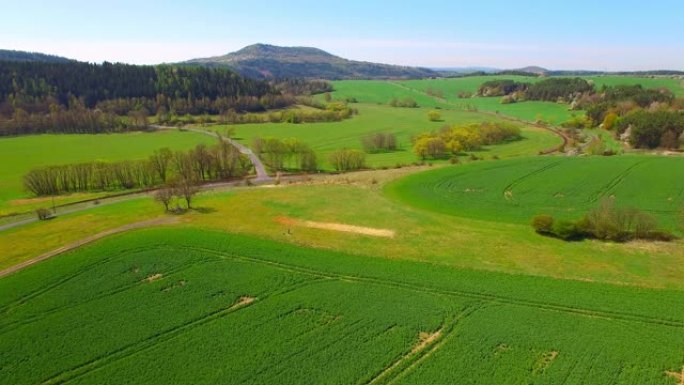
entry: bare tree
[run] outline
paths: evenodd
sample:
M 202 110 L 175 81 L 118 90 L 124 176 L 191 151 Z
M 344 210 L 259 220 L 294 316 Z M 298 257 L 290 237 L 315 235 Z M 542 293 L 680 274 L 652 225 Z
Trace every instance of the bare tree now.
M 169 206 L 174 196 L 174 190 L 172 186 L 168 186 L 159 189 L 155 192 L 154 197 L 155 200 L 160 203 L 164 206 L 166 212 L 170 211 L 169 210 Z

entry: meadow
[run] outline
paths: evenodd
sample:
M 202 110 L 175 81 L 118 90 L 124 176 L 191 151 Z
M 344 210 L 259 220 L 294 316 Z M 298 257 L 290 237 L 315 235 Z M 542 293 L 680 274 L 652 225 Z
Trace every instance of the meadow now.
M 513 223 L 529 223 L 535 215 L 546 214 L 568 219 L 576 219 L 598 205 L 602 199 L 614 199 L 617 205 L 628 207 L 636 207 L 657 217 L 666 229 L 677 230 L 680 210 L 684 209 L 684 159 L 679 157 L 635 156 L 619 156 L 615 157 L 542 157 L 505 161 L 470 164 L 459 167 L 451 167 L 407 177 L 388 187 L 388 193 L 411 205 L 457 216 Z
M 153 151 L 165 147 L 175 150 L 183 150 L 191 148 L 200 143 L 214 143 L 210 137 L 195 133 L 175 131 L 147 132 L 91 135 L 89 134 L 75 135 L 66 134 L 25 136 L 0 139 L 0 161 L 4 166 L 0 170 L 0 213 L 5 214 L 18 210 L 22 211 L 31 206 L 31 202 L 20 198 L 29 198 L 23 188 L 22 177 L 30 170 L 37 167 L 99 160 L 108 161 L 143 159 L 151 155 Z M 80 200 L 92 196 L 87 194 L 76 194 L 70 197 L 57 197 L 57 203 Z
M 0 383 L 17 384 L 235 383 L 326 384 L 524 383 L 547 384 L 611 383 L 616 384 L 674 384 L 682 369 L 681 347 L 684 342 L 684 299 L 678 291 L 655 290 L 455 269 L 427 263 L 379 259 L 294 246 L 256 238 L 188 229 L 143 231 L 117 236 L 50 260 L 0 280 Z
M 399 108 L 370 104 L 353 104 L 359 110 L 359 114 L 350 119 L 339 122 L 299 124 L 277 123 L 245 124 L 210 128 L 221 132 L 228 128 L 234 129 L 236 139 L 248 146 L 252 145 L 255 137 L 296 138 L 312 147 L 318 154 L 320 167 L 325 170 L 331 170 L 327 156 L 335 150 L 346 148 L 362 150 L 362 140 L 364 136 L 379 132 L 396 134 L 399 150 L 390 152 L 367 154 L 366 162 L 369 167 L 393 167 L 399 164 L 410 164 L 421 160 L 413 152 L 411 138 L 415 135 L 436 130 L 445 125 L 464 124 L 486 121 L 502 121 L 499 117 L 471 112 L 448 110 L 441 110 L 442 120 L 434 122 L 427 119 L 428 108 Z M 535 155 L 540 151 L 558 146 L 562 142 L 558 136 L 548 131 L 535 127 L 521 125 L 523 140 L 500 145 L 487 147 L 474 153 L 487 157 L 495 156 L 506 157 Z

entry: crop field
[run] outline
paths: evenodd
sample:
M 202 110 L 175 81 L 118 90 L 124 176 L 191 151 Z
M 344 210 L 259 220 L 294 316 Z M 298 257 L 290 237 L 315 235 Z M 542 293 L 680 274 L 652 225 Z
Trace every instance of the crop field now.
M 337 384 L 516 383 L 559 384 L 613 383 L 618 384 L 675 384 L 682 370 L 681 346 L 684 342 L 684 299 L 678 291 L 635 289 L 629 287 L 454 269 L 426 263 L 378 259 L 287 245 L 255 238 L 188 229 L 141 231 L 108 239 L 0 279 L 0 384 L 83 384 L 167 383 Z
M 208 143 L 212 141 L 210 137 L 193 133 L 174 131 L 163 132 L 89 135 L 90 134 L 76 135 L 41 135 L 5 138 L 0 139 L 0 161 L 4 165 L 0 170 L 0 212 L 11 211 L 12 207 L 24 203 L 13 200 L 28 197 L 23 190 L 22 176 L 35 167 L 99 160 L 114 161 L 146 158 L 155 150 L 164 147 L 168 147 L 174 150 L 188 149 L 199 143 Z
M 462 91 L 475 92 L 482 82 L 498 78 L 494 77 L 472 77 L 453 79 L 432 79 L 391 82 L 383 81 L 341 81 L 333 82 L 335 89 L 334 96 L 340 99 L 354 97 L 360 102 L 369 103 L 387 104 L 393 98 L 401 99 L 409 97 L 415 99 L 420 106 L 438 107 L 446 109 L 461 110 L 475 109 L 492 114 L 500 114 L 527 121 L 535 121 L 540 118 L 547 122 L 557 124 L 570 119 L 574 113 L 582 113 L 577 111 L 569 111 L 567 105 L 554 103 L 533 101 L 511 104 L 500 104 L 501 97 L 475 97 L 463 99 L 458 98 L 457 94 Z M 443 96 L 439 98 L 430 96 L 426 93 L 429 89 L 442 92 Z M 539 78 L 517 77 L 512 78 L 518 78 L 522 81 L 535 81 Z
M 407 177 L 390 186 L 389 192 L 403 201 L 415 206 L 453 215 L 516 223 L 529 223 L 532 217 L 539 214 L 547 214 L 570 219 L 576 219 L 598 204 L 602 198 L 613 198 L 618 205 L 637 207 L 656 216 L 666 228 L 675 229 L 677 212 L 684 207 L 684 158 L 678 157 L 623 156 L 619 157 L 589 157 L 579 158 L 549 157 L 471 164 L 460 167 L 451 167 Z
M 249 147 L 255 137 L 296 138 L 309 145 L 319 154 L 319 161 L 324 169 L 328 169 L 327 156 L 330 152 L 343 148 L 362 149 L 362 138 L 367 135 L 380 132 L 392 133 L 396 135 L 399 147 L 398 151 L 366 155 L 366 163 L 372 167 L 392 167 L 398 164 L 408 164 L 421 160 L 413 153 L 411 139 L 415 135 L 438 129 L 445 125 L 501 120 L 494 116 L 462 111 L 442 110 L 442 122 L 430 122 L 427 118 L 428 108 L 397 108 L 368 104 L 353 104 L 359 111 L 359 115 L 341 122 L 296 124 L 271 123 L 234 125 L 237 139 Z M 548 131 L 533 127 L 522 127 L 523 139 L 519 141 L 483 149 L 479 154 L 486 157 L 495 155 L 505 157 L 535 155 L 541 150 L 545 150 L 559 145 L 562 141 L 558 136 Z M 219 126 L 217 130 L 222 130 L 227 126 Z

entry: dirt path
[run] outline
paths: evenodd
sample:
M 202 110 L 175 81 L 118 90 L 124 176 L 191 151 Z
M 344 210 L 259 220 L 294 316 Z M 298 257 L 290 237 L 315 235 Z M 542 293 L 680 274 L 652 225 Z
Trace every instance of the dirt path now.
M 87 244 L 111 235 L 128 231 L 142 228 L 172 224 L 178 222 L 178 218 L 174 217 L 163 217 L 129 224 L 101 232 L 71 243 L 54 250 L 45 253 L 39 256 L 0 271 L 0 278 L 14 273 L 27 267 L 55 256 L 75 249 Z

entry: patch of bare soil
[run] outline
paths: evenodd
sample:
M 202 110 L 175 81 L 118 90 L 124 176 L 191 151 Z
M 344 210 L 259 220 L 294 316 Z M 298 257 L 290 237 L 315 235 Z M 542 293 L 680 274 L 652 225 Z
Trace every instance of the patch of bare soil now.
M 163 217 L 155 219 L 133 223 L 122 226 L 101 232 L 61 247 L 21 263 L 0 271 L 0 277 L 4 277 L 22 269 L 55 256 L 75 249 L 87 244 L 111 235 L 127 231 L 149 227 L 171 224 L 178 222 L 178 218 L 174 217 Z
M 310 221 L 305 221 L 284 217 L 277 217 L 274 221 L 286 226 L 297 226 L 317 229 L 335 231 L 352 233 L 378 237 L 393 238 L 396 234 L 395 230 L 358 226 L 339 223 L 334 223 Z
M 558 351 L 550 351 L 552 352 L 547 352 L 542 355 L 537 361 L 533 370 L 535 374 L 544 372 L 552 363 L 558 355 Z
M 148 282 L 153 282 L 162 278 L 163 276 L 164 275 L 160 273 L 156 273 L 145 278 L 143 281 Z
M 241 307 L 246 306 L 254 302 L 256 299 L 255 297 L 245 296 L 241 296 L 234 304 L 230 306 L 230 309 L 236 309 Z
M 665 371 L 666 375 L 669 377 L 676 378 L 674 379 L 678 380 L 677 385 L 684 385 L 684 365 L 681 372 Z

